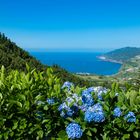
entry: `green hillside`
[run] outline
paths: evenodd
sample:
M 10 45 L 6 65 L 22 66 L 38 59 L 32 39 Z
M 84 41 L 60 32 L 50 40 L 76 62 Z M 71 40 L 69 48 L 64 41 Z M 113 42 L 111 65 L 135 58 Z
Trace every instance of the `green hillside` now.
M 127 81 L 131 81 L 132 83 L 132 79 L 138 79 L 139 76 L 140 78 L 140 55 L 138 55 L 130 59 L 124 63 L 123 64 L 119 72 L 115 75 L 120 81 L 125 81 L 123 80 Z
M 0 68 L 3 65 L 6 69 L 7 71 L 16 70 L 22 71 L 26 71 L 26 62 L 30 67 L 32 69 L 36 69 L 40 71 L 42 71 L 46 70 L 49 66 L 41 64 L 37 59 L 32 56 L 27 52 L 18 46 L 4 35 L 5 34 L 0 33 Z M 61 77 L 61 82 L 68 81 L 72 81 L 77 85 L 81 85 L 81 86 L 85 85 L 89 86 L 94 83 L 89 81 L 88 81 L 78 77 L 73 74 L 68 72 L 60 67 L 56 65 L 55 64 L 52 68 L 56 76 Z M 94 84 L 95 86 L 95 83 Z
M 140 55 L 140 48 L 132 47 L 126 47 L 118 49 L 117 49 L 113 51 L 107 53 L 102 56 L 105 57 L 106 60 L 114 60 L 119 62 L 123 62 L 122 63 L 127 61 L 132 58 L 138 55 Z
M 12 69 L 17 69 L 21 71 L 25 71 L 26 69 L 26 63 L 28 63 L 32 69 L 37 68 L 35 69 L 42 70 L 44 69 L 48 66 L 44 66 L 38 61 L 33 57 L 29 55 L 30 54 L 19 47 L 14 43 L 10 41 L 11 40 L 7 38 L 4 34 L 0 34 L 0 68 L 3 64 L 8 71 Z

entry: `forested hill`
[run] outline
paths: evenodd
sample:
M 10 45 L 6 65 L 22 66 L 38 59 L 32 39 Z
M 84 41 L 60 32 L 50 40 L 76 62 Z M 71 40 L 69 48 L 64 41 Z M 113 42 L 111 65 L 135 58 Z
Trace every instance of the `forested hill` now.
M 103 55 L 104 59 L 109 60 L 116 60 L 114 61 L 122 62 L 122 63 L 127 61 L 132 58 L 138 55 L 140 55 L 140 48 L 132 47 L 125 47 L 123 48 L 117 49 L 113 51 L 107 53 Z
M 4 65 L 7 71 L 15 70 L 26 71 L 26 62 L 30 67 L 31 69 L 35 69 L 35 68 L 40 71 L 46 70 L 45 69 L 50 66 L 41 64 L 37 59 L 29 55 L 30 54 L 19 47 L 13 42 L 4 35 L 5 34 L 0 33 L 0 68 L 3 64 Z M 55 74 L 59 77 L 61 77 L 61 80 L 62 82 L 67 81 L 71 81 L 76 84 L 81 85 L 85 85 L 90 86 L 88 85 L 94 84 L 87 81 L 86 81 L 68 72 L 60 67 L 55 65 L 55 66 L 51 67 L 53 68 Z
M 0 33 L 0 68 L 3 64 L 8 71 L 12 69 L 17 69 L 23 71 L 25 71 L 26 67 L 26 63 L 28 63 L 32 69 L 37 68 L 38 70 L 42 70 L 47 66 L 44 66 L 38 61 L 33 57 L 29 55 L 30 54 L 19 47 L 14 43 L 9 40 L 11 39 L 8 39 L 5 35 Z

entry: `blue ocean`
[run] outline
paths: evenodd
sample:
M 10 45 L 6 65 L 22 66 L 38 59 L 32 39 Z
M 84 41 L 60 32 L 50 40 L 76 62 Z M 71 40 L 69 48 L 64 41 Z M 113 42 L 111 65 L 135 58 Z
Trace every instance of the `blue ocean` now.
M 93 74 L 106 75 L 110 75 L 114 74 L 118 72 L 121 66 L 121 64 L 114 63 L 110 62 L 103 61 L 96 57 L 101 55 L 101 53 L 79 52 L 34 52 L 30 51 L 30 54 L 35 57 L 39 60 L 44 64 L 51 65 L 49 66 L 56 64 L 69 71 L 73 73 L 88 73 Z

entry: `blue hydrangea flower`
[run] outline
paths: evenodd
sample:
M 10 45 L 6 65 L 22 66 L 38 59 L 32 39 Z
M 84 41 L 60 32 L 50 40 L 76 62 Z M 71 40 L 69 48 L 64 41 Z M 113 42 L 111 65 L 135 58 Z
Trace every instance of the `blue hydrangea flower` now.
M 102 106 L 98 103 L 93 106 L 88 108 L 88 109 L 85 113 L 85 121 L 90 122 L 94 121 L 95 122 L 99 123 L 104 121 L 105 119 L 105 117 Z
M 94 118 L 94 112 L 93 112 L 88 109 L 85 113 L 85 119 L 84 117 L 85 121 L 90 122 L 92 122 Z
M 66 115 L 71 117 L 72 116 L 77 114 L 79 109 L 78 107 L 73 105 L 72 108 L 71 106 L 69 110 L 67 110 Z
M 86 90 L 89 92 L 94 92 L 94 87 L 90 87 Z
M 104 112 L 102 111 L 98 111 L 100 112 L 94 112 L 93 117 L 94 115 L 93 120 L 95 122 L 100 123 L 104 121 L 105 119 Z
M 60 111 L 60 116 L 63 117 L 67 117 L 67 113 L 68 111 L 68 115 L 73 116 L 71 115 L 72 113 L 70 112 L 73 112 L 69 109 L 71 108 L 67 106 L 65 102 L 63 103 L 58 107 L 58 111 Z
M 116 117 L 120 117 L 122 114 L 121 109 L 118 107 L 116 107 L 113 112 L 113 116 Z
M 103 101 L 101 100 L 103 100 L 102 94 L 104 93 L 101 91 L 99 91 L 97 95 L 99 100 Z
M 105 88 L 103 88 L 99 90 L 98 94 L 98 98 L 99 100 L 103 100 L 102 95 L 107 93 L 107 89 Z
M 73 103 L 74 103 L 74 99 L 70 97 L 67 97 L 65 101 L 65 102 L 68 106 Z
M 82 137 L 83 132 L 80 125 L 76 123 L 70 123 L 66 128 L 66 132 L 68 136 L 68 138 L 74 139 L 78 139 Z
M 58 109 L 60 111 L 60 115 L 63 117 L 64 115 L 65 117 L 70 116 L 70 117 L 76 114 L 77 114 L 77 113 L 79 109 L 77 104 L 74 100 L 73 98 L 69 97 L 65 99 L 67 100 L 66 101 L 60 105 Z
M 62 89 L 67 88 L 69 91 L 70 89 L 73 85 L 74 84 L 68 81 L 67 81 L 63 84 Z
M 88 111 L 86 110 L 90 107 L 86 104 L 82 104 L 84 105 L 79 106 L 79 110 L 80 108 L 83 112 Z
M 78 106 L 77 102 L 78 104 L 78 99 L 74 98 L 76 97 L 73 98 L 73 96 L 71 97 L 67 97 L 65 101 L 66 105 L 70 107 L 74 105 L 74 106 Z
M 77 104 L 79 101 L 82 101 L 82 98 L 77 95 L 75 92 L 73 95 L 72 93 L 72 97 Z
M 108 90 L 106 88 L 99 86 L 97 87 L 96 88 L 95 86 L 94 91 L 97 95 L 99 100 L 103 100 L 102 95 L 107 93 Z
M 127 115 L 125 115 L 124 119 L 128 121 L 126 122 L 136 122 L 136 118 L 134 113 L 130 111 L 129 111 Z
M 59 105 L 61 106 L 58 107 L 58 111 L 62 111 L 63 109 L 67 110 L 71 108 L 67 106 L 65 102 Z
M 94 103 L 93 97 L 92 97 L 91 93 L 90 93 L 86 90 L 85 89 L 82 93 L 82 101 L 83 103 L 89 105 L 87 106 L 92 106 Z
M 48 97 L 47 102 L 49 105 L 53 105 L 55 102 L 54 98 L 49 98 Z
M 67 117 L 65 112 L 63 111 L 61 111 L 60 114 L 61 117 L 66 118 Z
M 94 111 L 103 111 L 103 108 L 101 104 L 100 103 L 96 103 L 91 109 Z
M 77 114 L 79 109 L 77 106 L 73 106 L 70 108 L 66 108 L 62 110 L 60 110 L 60 116 L 65 118 L 69 117 L 73 117 L 72 116 Z

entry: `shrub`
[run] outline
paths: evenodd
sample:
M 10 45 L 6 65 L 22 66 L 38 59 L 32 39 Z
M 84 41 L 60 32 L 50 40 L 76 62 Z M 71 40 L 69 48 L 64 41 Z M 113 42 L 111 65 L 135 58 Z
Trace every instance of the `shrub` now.
M 85 140 L 100 139 L 106 140 L 113 139 L 136 139 L 140 138 L 140 91 L 136 91 L 129 88 L 119 88 L 118 84 L 113 84 L 111 89 L 106 89 L 102 87 L 92 87 L 88 88 L 84 87 L 75 87 L 71 82 L 67 82 L 62 86 L 59 79 L 54 75 L 52 73 L 52 69 L 49 69 L 45 72 L 38 72 L 35 70 L 30 71 L 27 65 L 28 73 L 21 72 L 15 71 L 11 71 L 9 74 L 5 73 L 5 70 L 3 66 L 0 71 L 0 139 L 5 139 L 3 140 L 12 139 L 20 140 L 24 139 L 28 140 L 33 139 L 53 139 L 63 140 L 72 139 L 77 139 L 77 138 Z

